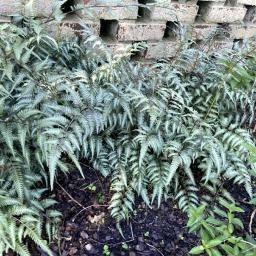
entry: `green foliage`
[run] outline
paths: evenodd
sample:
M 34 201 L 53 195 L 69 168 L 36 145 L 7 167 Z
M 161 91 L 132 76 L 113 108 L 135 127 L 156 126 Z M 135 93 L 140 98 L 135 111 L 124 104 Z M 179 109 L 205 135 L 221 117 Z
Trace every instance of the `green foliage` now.
M 109 246 L 108 245 L 104 245 L 103 248 L 103 255 L 108 256 L 111 254 L 110 249 L 109 251 Z
M 100 39 L 93 35 L 85 34 L 83 40 L 71 41 L 61 40 L 57 42 L 47 34 L 39 22 L 22 18 L 19 25 L 5 24 L 0 26 L 0 54 L 5 57 L 0 59 L 0 135 L 0 144 L 3 149 L 0 154 L 4 176 L 12 182 L 15 193 L 21 203 L 26 202 L 33 209 L 31 195 L 34 188 L 28 177 L 41 177 L 53 190 L 55 178 L 60 171 L 66 173 L 75 166 L 84 175 L 79 162 L 85 158 L 104 176 L 110 176 L 112 180 L 111 187 L 113 194 L 110 204 L 111 214 L 118 222 L 129 217 L 130 212 L 134 209 L 135 197 L 139 194 L 149 207 L 156 200 L 158 205 L 164 200 L 175 194 L 179 207 L 186 210 L 201 203 L 196 192 L 203 187 L 215 186 L 219 180 L 229 180 L 237 184 L 244 185 L 249 195 L 252 196 L 251 177 L 254 165 L 249 162 L 249 152 L 246 144 L 254 145 L 251 130 L 254 118 L 255 94 L 251 79 L 240 79 L 241 86 L 246 83 L 243 89 L 233 89 L 233 79 L 237 79 L 237 73 L 243 75 L 242 71 L 235 68 L 240 59 L 249 53 L 254 54 L 254 45 L 239 53 L 233 52 L 213 58 L 208 54 L 196 49 L 189 49 L 186 42 L 173 62 L 163 62 L 148 66 L 129 62 L 129 56 L 143 48 L 145 44 L 136 44 L 123 53 L 112 55 Z M 39 231 L 36 236 L 26 231 L 26 235 L 45 248 L 38 239 Z M 5 240 L 4 244 L 5 250 L 12 249 L 18 251 Z M 5 193 L 9 193 L 9 187 L 0 187 Z M 246 61 L 245 68 L 250 71 L 250 63 Z M 38 211 L 44 211 L 44 207 L 37 207 Z M 16 222 L 13 216 L 12 221 Z
M 48 255 L 52 255 L 52 254 L 47 245 L 47 241 L 45 241 L 41 238 L 44 231 L 50 239 L 56 235 L 56 227 L 60 219 L 61 214 L 57 211 L 50 208 L 56 204 L 56 201 L 49 199 L 45 199 L 41 200 L 42 194 L 46 189 L 36 189 L 36 183 L 40 182 L 41 177 L 32 172 L 22 173 L 19 163 L 15 164 L 13 162 L 13 166 L 10 166 L 10 170 L 5 170 L 5 174 L 1 174 L 0 187 L 0 255 L 2 255 L 10 249 L 22 256 L 29 256 L 30 254 L 27 247 L 24 243 L 24 239 L 29 239 L 33 241 L 45 251 Z
M 200 236 L 201 242 L 202 244 L 191 249 L 190 254 L 195 255 L 205 253 L 210 256 L 225 256 L 223 255 L 251 256 L 255 255 L 256 251 L 256 242 L 252 238 L 247 240 L 242 237 L 236 235 L 236 228 L 245 229 L 242 222 L 237 216 L 236 218 L 236 214 L 244 211 L 232 202 L 227 201 L 226 199 L 220 198 L 219 203 L 220 207 L 215 206 L 212 213 L 210 215 L 205 204 L 203 204 L 196 208 L 191 208 L 189 217 L 188 226 L 190 228 L 190 232 L 197 232 Z
M 255 66 L 256 62 L 255 49 L 255 45 L 252 47 L 248 47 L 248 43 L 245 42 L 243 46 L 245 49 L 247 48 L 246 52 L 242 56 L 238 55 L 237 56 L 233 55 L 232 58 L 227 58 L 220 60 L 224 67 L 225 66 L 228 71 L 232 70 L 230 80 L 229 78 L 229 83 L 232 89 L 234 90 L 238 89 L 243 90 L 251 89 L 254 85 L 254 81 L 256 73 Z M 239 47 L 237 50 L 240 51 Z

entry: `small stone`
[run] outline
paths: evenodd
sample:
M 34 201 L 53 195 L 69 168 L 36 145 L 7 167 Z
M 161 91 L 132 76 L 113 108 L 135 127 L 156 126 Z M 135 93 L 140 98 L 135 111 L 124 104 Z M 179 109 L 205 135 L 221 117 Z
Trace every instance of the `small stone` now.
M 99 238 L 98 234 L 96 233 L 93 234 L 93 239 L 98 240 Z
M 140 243 L 136 245 L 135 248 L 137 251 L 143 252 L 144 250 L 144 245 L 141 243 Z
M 71 247 L 69 251 L 69 255 L 75 255 L 78 251 L 79 250 L 75 247 Z
M 152 238 L 157 241 L 160 240 L 164 239 L 162 238 L 164 237 L 160 234 L 154 232 L 152 235 Z
M 89 235 L 84 231 L 83 230 L 80 234 L 80 236 L 84 239 L 88 239 L 89 237 Z
M 110 236 L 106 236 L 105 239 L 107 241 L 111 240 L 113 238 Z
M 140 236 L 139 238 L 138 236 L 138 241 L 140 242 L 144 242 L 144 238 Z
M 91 251 L 93 248 L 92 244 L 87 244 L 86 243 L 85 248 L 87 251 Z
M 67 226 L 66 226 L 65 230 L 66 232 L 70 232 L 72 229 L 73 228 L 69 225 Z
M 55 246 L 52 246 L 52 250 L 56 252 L 58 252 L 59 248 L 57 245 L 53 245 Z
M 134 252 L 129 252 L 129 256 L 136 256 L 136 253 Z

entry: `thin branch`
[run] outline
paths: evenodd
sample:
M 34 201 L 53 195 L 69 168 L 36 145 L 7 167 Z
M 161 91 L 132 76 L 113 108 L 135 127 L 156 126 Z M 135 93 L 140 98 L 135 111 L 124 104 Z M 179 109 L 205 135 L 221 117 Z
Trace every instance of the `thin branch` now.
M 92 238 L 87 239 L 90 240 L 94 242 L 102 245 L 115 246 L 120 245 L 124 243 L 129 243 L 134 241 L 134 238 L 127 240 L 126 240 L 119 242 L 115 243 L 111 243 L 101 242 L 96 240 Z
M 152 245 L 146 242 L 145 242 L 147 245 L 156 251 L 162 256 L 164 256 L 164 255 L 159 249 Z
M 110 205 L 97 205 L 95 204 L 85 207 L 79 202 L 70 195 L 71 194 L 66 191 L 68 190 L 64 190 L 66 189 L 62 187 L 58 181 L 56 181 L 57 184 L 68 197 L 76 204 L 82 208 L 82 211 L 80 211 L 77 215 L 82 212 L 83 211 L 85 211 L 91 208 L 92 207 L 106 207 Z
M 252 231 L 252 226 L 253 220 L 255 216 L 256 212 L 256 210 L 255 208 L 251 215 L 250 219 L 249 228 L 249 232 L 251 235 Z

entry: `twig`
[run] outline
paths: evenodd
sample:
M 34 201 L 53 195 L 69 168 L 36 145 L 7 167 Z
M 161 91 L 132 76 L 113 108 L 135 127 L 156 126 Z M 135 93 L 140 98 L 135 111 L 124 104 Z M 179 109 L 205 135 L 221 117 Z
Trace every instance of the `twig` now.
M 63 191 L 64 192 L 65 192 L 68 197 L 75 203 L 81 207 L 81 208 L 85 209 L 88 207 L 85 207 L 79 202 L 70 195 L 67 191 L 68 190 L 64 190 L 66 189 L 61 185 L 60 184 L 57 180 L 56 182 L 57 184 Z
M 74 216 L 76 216 L 82 212 L 83 211 L 85 211 L 92 207 L 107 207 L 110 205 L 97 205 L 95 204 L 85 207 L 79 202 L 70 195 L 70 193 L 69 193 L 60 185 L 58 181 L 56 181 L 57 184 L 70 199 L 75 203 L 83 209 L 79 212 L 79 213 Z
M 156 251 L 162 256 L 164 256 L 164 255 L 159 249 L 152 245 L 146 242 L 145 242 L 148 246 L 152 248 Z
M 125 243 L 129 243 L 134 241 L 134 237 L 133 239 L 126 240 L 119 242 L 115 243 L 111 243 L 101 242 L 96 240 L 92 238 L 87 239 L 90 240 L 96 243 L 103 245 L 114 246 L 119 245 Z
M 83 207 L 83 209 L 76 214 L 72 219 L 72 222 L 74 222 L 78 215 L 92 207 L 107 207 L 110 205 L 98 205 L 92 204 L 94 205 L 91 205 L 87 207 Z
M 132 238 L 134 241 L 134 235 L 133 230 L 132 223 L 130 223 L 130 226 Z
M 255 208 L 251 215 L 250 219 L 249 228 L 249 232 L 251 235 L 252 231 L 252 223 L 256 213 L 256 209 Z

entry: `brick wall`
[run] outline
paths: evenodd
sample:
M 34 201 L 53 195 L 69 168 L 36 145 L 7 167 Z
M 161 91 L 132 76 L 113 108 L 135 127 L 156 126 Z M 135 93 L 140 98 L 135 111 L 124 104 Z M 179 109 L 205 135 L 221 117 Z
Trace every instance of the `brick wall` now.
M 95 33 L 101 37 L 113 51 L 117 51 L 131 45 L 135 42 L 146 41 L 148 46 L 147 50 L 140 54 L 146 59 L 150 59 L 174 56 L 180 44 L 179 30 L 176 22 L 182 22 L 182 28 L 186 30 L 193 40 L 199 44 L 209 36 L 213 36 L 215 41 L 212 46 L 216 49 L 228 47 L 232 47 L 234 42 L 251 37 L 256 33 L 256 0 L 193 0 L 185 2 L 166 0 L 164 5 L 159 5 L 156 0 L 68 0 L 62 7 L 62 11 L 68 13 L 65 19 L 61 22 L 52 21 L 48 25 L 49 30 L 55 37 L 67 37 L 78 36 L 83 37 L 81 22 L 85 24 Z M 47 17 L 51 15 L 53 11 L 53 0 L 35 0 L 31 1 L 35 16 L 42 17 Z M 5 16 L 13 14 L 14 10 L 18 10 L 22 12 L 26 11 L 22 5 L 25 0 L 0 0 L 0 14 Z M 78 10 L 75 13 L 71 12 L 72 6 L 76 6 Z M 8 18 L 2 18 L 0 22 L 8 22 Z M 226 31 L 218 35 L 217 31 Z

